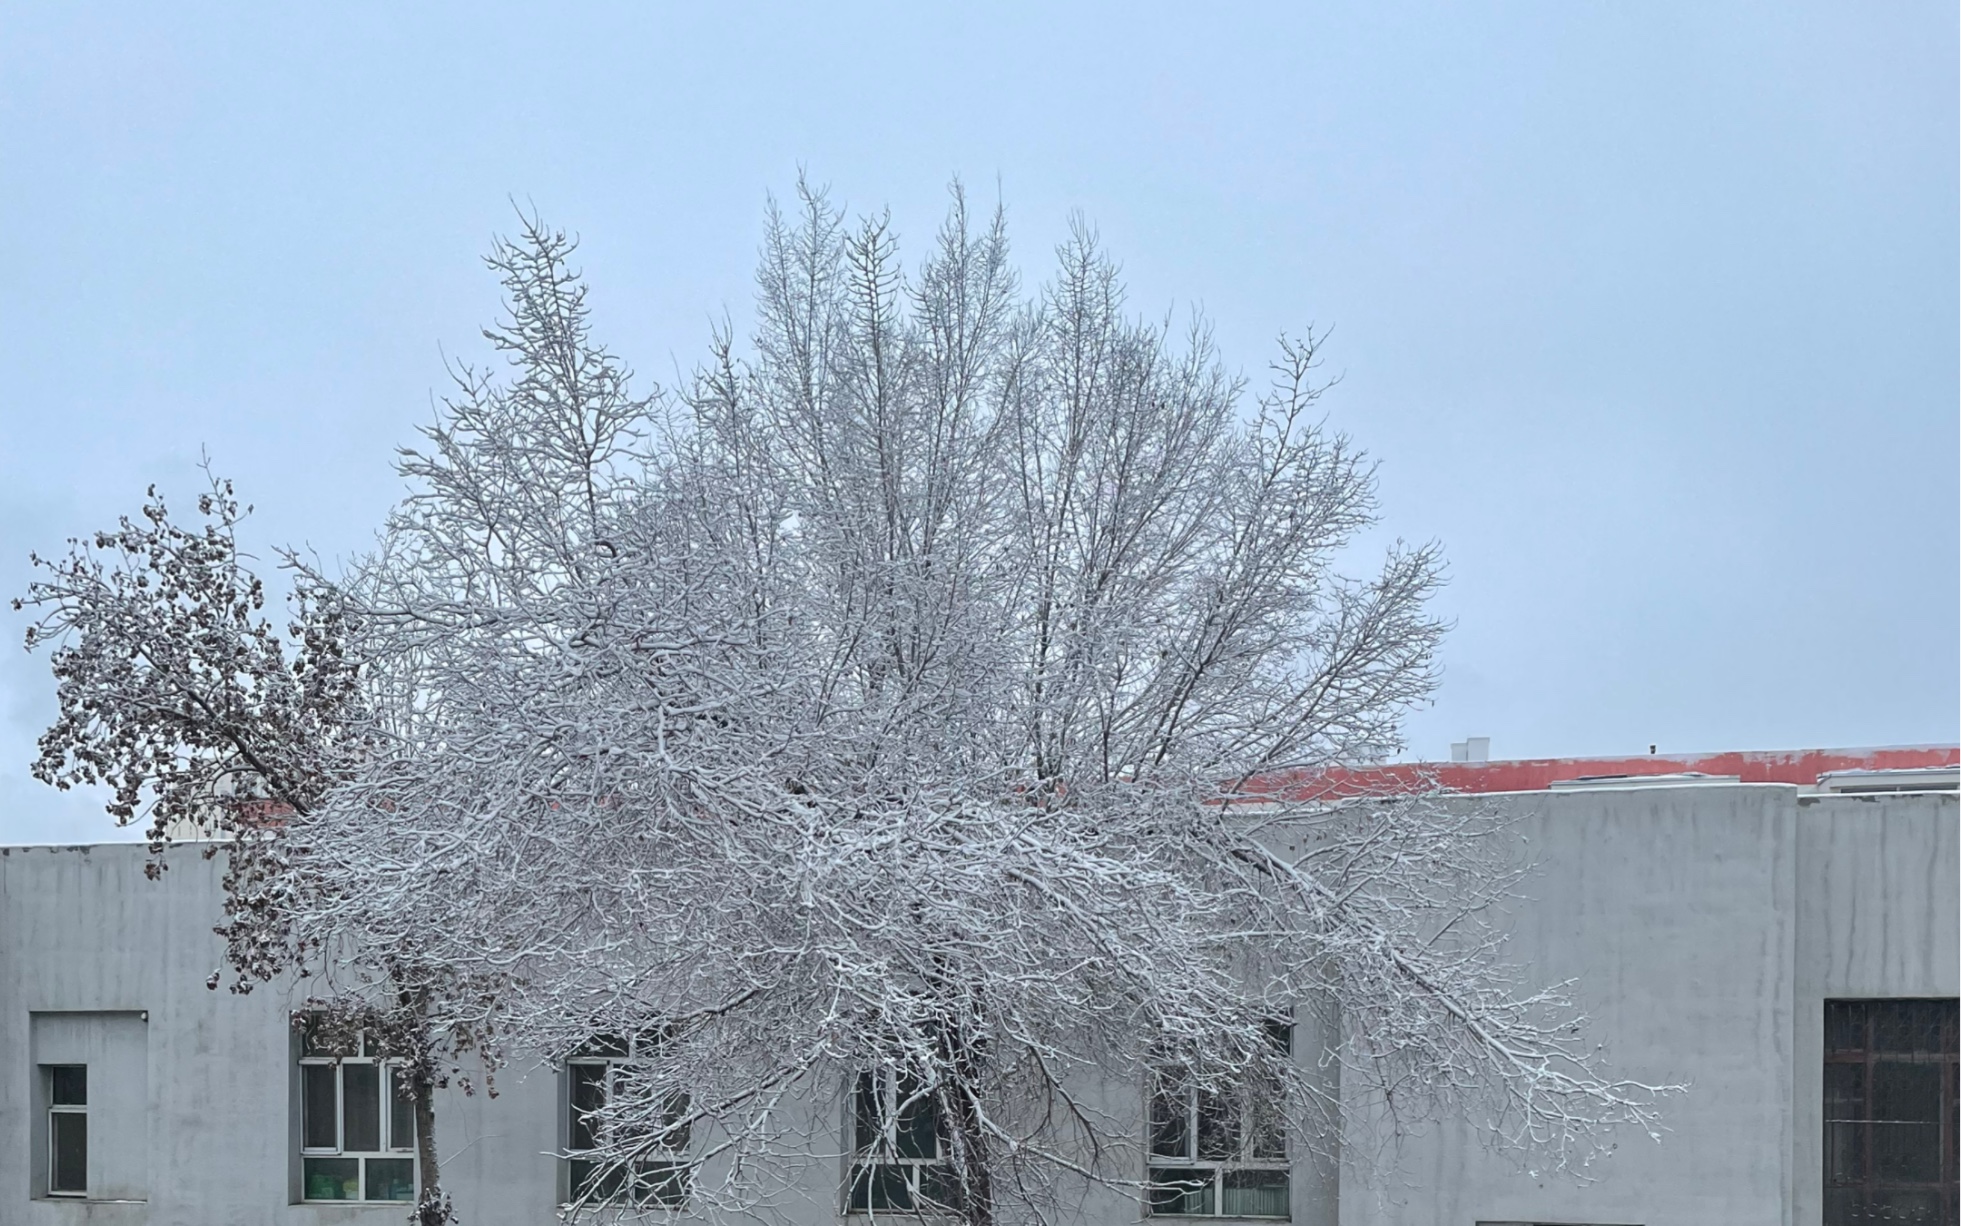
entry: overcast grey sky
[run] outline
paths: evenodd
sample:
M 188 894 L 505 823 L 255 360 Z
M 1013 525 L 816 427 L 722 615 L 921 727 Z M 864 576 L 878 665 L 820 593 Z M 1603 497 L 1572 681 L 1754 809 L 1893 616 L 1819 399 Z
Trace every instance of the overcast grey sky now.
M 1088 216 L 1123 263 L 1140 313 L 1204 307 L 1230 364 L 1258 375 L 1278 330 L 1333 325 L 1331 417 L 1379 457 L 1387 531 L 1446 543 L 1453 578 L 1442 605 L 1455 622 L 1436 705 L 1409 721 L 1412 755 L 1445 757 L 1450 739 L 1489 734 L 1496 756 L 1915 743 L 1957 739 L 1957 17 L 1954 3 L 1150 5 L 494 5 L 7 5 L 0 31 L 0 587 L 23 590 L 26 554 L 135 510 L 152 480 L 187 504 L 201 447 L 256 505 L 255 540 L 358 550 L 399 488 L 389 465 L 442 384 L 442 351 L 476 358 L 498 298 L 478 258 L 520 199 L 581 236 L 601 335 L 661 383 L 701 354 L 711 317 L 746 315 L 765 193 L 789 191 L 800 164 L 857 212 L 889 205 L 903 237 L 928 234 L 956 173 L 984 197 L 1003 191 L 1025 273 L 1038 279 L 1072 209 Z M 100 811 L 30 780 L 31 741 L 53 708 L 44 659 L 0 652 L 0 841 L 110 837 Z

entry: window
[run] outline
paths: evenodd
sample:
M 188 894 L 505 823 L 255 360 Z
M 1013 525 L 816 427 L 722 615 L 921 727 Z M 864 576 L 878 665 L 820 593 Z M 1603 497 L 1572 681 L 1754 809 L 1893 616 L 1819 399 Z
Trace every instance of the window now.
M 1824 1108 L 1825 1226 L 1886 1222 L 1911 1226 L 1953 1223 L 1957 1212 L 1957 1000 L 1825 1001 Z
M 950 1202 L 952 1182 L 938 1100 L 915 1078 L 886 1070 L 861 1074 L 854 1089 L 852 1126 L 854 1158 L 847 1197 L 847 1210 L 858 1213 L 907 1212 Z
M 1285 1131 L 1278 1087 L 1256 1080 L 1232 1093 L 1217 1093 L 1196 1087 L 1175 1070 L 1159 1073 L 1150 1098 L 1150 1153 L 1148 1209 L 1152 1215 L 1289 1218 L 1290 1184 Z M 1292 1027 L 1276 1021 L 1268 1025 L 1268 1037 L 1278 1053 L 1291 1054 Z
M 48 1107 L 48 1168 L 47 1191 L 50 1196 L 86 1196 L 88 1189 L 87 1175 L 88 1153 L 87 1066 L 79 1064 L 43 1066 Z
M 308 1029 L 303 1035 L 300 1065 L 302 1199 L 308 1201 L 412 1201 L 415 1197 L 413 1096 L 403 1065 L 375 1054 L 373 1043 L 364 1035 L 351 1053 L 330 1052 Z
M 657 1031 L 632 1039 L 608 1036 L 596 1039 L 566 1061 L 568 1202 L 630 1203 L 634 1205 L 676 1208 L 687 1203 L 690 1169 L 684 1155 L 692 1133 L 686 1119 L 690 1105 L 686 1095 L 671 1095 L 662 1105 L 656 1122 L 631 1128 L 608 1119 L 608 1109 L 643 1096 L 635 1077 L 660 1040 Z M 601 1158 L 591 1152 L 607 1147 L 627 1147 L 641 1154 L 628 1161 Z

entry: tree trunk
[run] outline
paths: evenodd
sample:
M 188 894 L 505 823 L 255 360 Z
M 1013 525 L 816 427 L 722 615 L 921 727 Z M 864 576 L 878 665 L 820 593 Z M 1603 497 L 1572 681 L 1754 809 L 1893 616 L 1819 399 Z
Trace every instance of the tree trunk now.
M 449 1200 L 440 1187 L 439 1164 L 434 1131 L 435 1117 L 433 1102 L 435 1084 L 424 1068 L 417 1067 L 412 1080 L 420 1195 L 413 1220 L 416 1226 L 446 1226 L 455 1220 Z

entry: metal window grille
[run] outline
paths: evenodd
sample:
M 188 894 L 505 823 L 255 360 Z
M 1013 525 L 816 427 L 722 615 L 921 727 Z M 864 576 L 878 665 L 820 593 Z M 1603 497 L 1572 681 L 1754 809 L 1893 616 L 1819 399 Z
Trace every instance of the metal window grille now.
M 1824 1103 L 1824 1226 L 1862 1226 L 1867 1223 L 1907 1226 L 1944 1226 L 1957 1220 L 1957 1187 L 1957 1001 L 1953 999 L 1831 1000 L 1825 1003 Z

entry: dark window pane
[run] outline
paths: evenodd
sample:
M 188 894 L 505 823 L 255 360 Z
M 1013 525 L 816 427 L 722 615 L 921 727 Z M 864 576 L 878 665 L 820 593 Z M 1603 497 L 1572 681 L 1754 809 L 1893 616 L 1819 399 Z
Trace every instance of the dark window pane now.
M 950 1167 L 942 1164 L 933 1164 L 919 1167 L 919 1194 L 922 1200 L 944 1206 L 953 1206 L 959 1203 L 958 1186 Z
M 1954 1012 L 1953 1002 L 1933 1000 L 1872 1001 L 1873 1019 L 1873 1050 L 1887 1052 L 1938 1053 L 1941 1049 L 1942 1022 Z
M 414 1103 L 412 1082 L 403 1070 L 396 1068 L 389 1071 L 390 1088 L 390 1118 L 389 1149 L 412 1149 L 414 1144 Z
M 1865 1081 L 1866 1065 L 1862 1063 L 1829 1063 L 1824 1070 L 1825 1116 L 1826 1120 L 1859 1120 L 1867 1118 L 1865 1099 Z
M 1874 1176 L 1881 1181 L 1933 1182 L 1940 1179 L 1940 1127 L 1938 1123 L 1909 1123 L 1877 1122 L 1870 1125 Z
M 909 1170 L 905 1166 L 893 1164 L 879 1164 L 871 1168 L 870 1187 L 870 1208 L 874 1210 L 909 1210 L 914 1204 Z
M 342 1064 L 343 1119 L 343 1151 L 348 1152 L 372 1152 L 380 1149 L 380 1102 L 379 1067 L 373 1064 Z
M 1914 1190 L 1894 1189 L 1869 1192 L 1866 1198 L 1864 1222 L 1894 1226 L 1945 1226 L 1953 1221 L 1951 1212 L 1942 1214 L 1940 1193 L 1930 1190 Z
M 338 1149 L 337 1123 L 338 1112 L 336 1067 L 331 1065 L 303 1065 L 302 1070 L 303 1134 L 302 1144 L 304 1148 L 325 1149 Z
M 1189 1095 L 1181 1089 L 1162 1087 L 1151 1099 L 1151 1154 L 1190 1160 Z
M 1865 1141 L 1868 1126 L 1855 1122 L 1833 1122 L 1826 1125 L 1826 1179 L 1828 1184 L 1843 1185 L 1858 1184 L 1865 1176 Z
M 594 1149 L 598 1144 L 599 1121 L 594 1114 L 604 1108 L 606 1100 L 606 1066 L 602 1064 L 574 1064 L 569 1066 L 570 1127 L 568 1145 L 571 1150 Z
M 1293 1028 L 1292 1023 L 1281 1019 L 1266 1022 L 1266 1031 L 1269 1042 L 1279 1052 L 1291 1054 Z
M 1149 1173 L 1150 1183 L 1148 1194 L 1150 1212 L 1154 1214 L 1208 1215 L 1214 1214 L 1214 1171 L 1202 1169 L 1152 1168 Z
M 87 1065 L 56 1065 L 51 1067 L 50 1102 L 55 1105 L 85 1106 L 87 1102 Z
M 305 1158 L 303 1162 L 303 1198 L 309 1200 L 359 1200 L 359 1160 L 344 1158 Z
M 1825 1008 L 1825 1045 L 1827 1050 L 1864 1050 L 1868 1047 L 1866 1024 L 1868 1014 L 1867 1001 L 1827 1001 Z
M 1262 1094 L 1255 1097 L 1250 1109 L 1248 1153 L 1255 1159 L 1281 1159 L 1286 1157 L 1286 1132 L 1284 1116 L 1278 1105 L 1277 1095 Z
M 412 1201 L 415 1197 L 415 1184 L 412 1160 L 405 1158 L 374 1159 L 366 1160 L 366 1199 L 372 1201 Z
M 908 1168 L 893 1164 L 873 1164 L 853 1167 L 848 1206 L 855 1211 L 878 1211 L 913 1208 L 913 1198 Z
M 691 1139 L 691 1126 L 687 1118 L 691 1109 L 691 1098 L 685 1094 L 670 1094 L 663 1105 L 663 1133 L 661 1139 L 662 1146 L 670 1150 L 678 1151 L 687 1149 Z
M 863 1073 L 859 1076 L 854 1096 L 854 1147 L 857 1152 L 866 1152 L 878 1144 L 882 1112 L 879 1102 L 877 1079 L 872 1073 Z
M 80 1112 L 55 1112 L 50 1114 L 51 1154 L 49 1191 L 57 1193 L 85 1193 L 87 1189 L 87 1115 Z
M 1197 1155 L 1200 1160 L 1226 1160 L 1237 1156 L 1239 1149 L 1239 1106 L 1226 1096 L 1200 1091 L 1196 1094 Z
M 1285 1170 L 1228 1170 L 1223 1173 L 1220 1199 L 1222 1215 L 1233 1216 L 1286 1218 L 1290 1215 L 1289 1176 Z
M 1873 1091 L 1872 1119 L 1880 1120 L 1907 1121 L 1939 1121 L 1942 1069 L 1938 1063 L 1879 1060 L 1872 1067 Z
M 640 1205 L 651 1205 L 675 1208 L 683 1206 L 687 1200 L 688 1170 L 686 1164 L 666 1162 L 639 1163 L 635 1169 L 633 1203 Z
M 606 1164 L 585 1160 L 572 1160 L 570 1164 L 573 1201 L 589 1197 L 595 1201 L 605 1202 L 619 1199 L 624 1187 L 624 1170 L 619 1164 Z
M 896 1156 L 904 1158 L 927 1159 L 936 1158 L 939 1116 L 938 1102 L 932 1094 L 924 1090 L 916 1080 L 908 1078 L 901 1081 L 897 1090 Z

